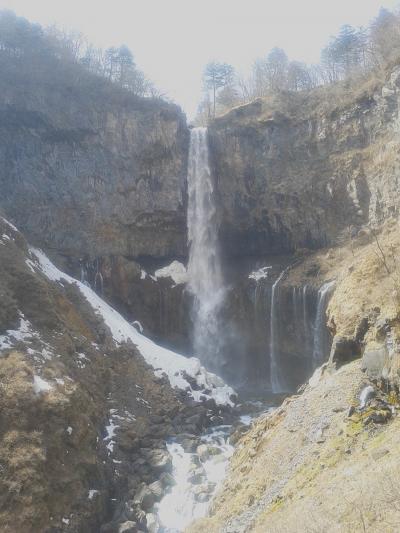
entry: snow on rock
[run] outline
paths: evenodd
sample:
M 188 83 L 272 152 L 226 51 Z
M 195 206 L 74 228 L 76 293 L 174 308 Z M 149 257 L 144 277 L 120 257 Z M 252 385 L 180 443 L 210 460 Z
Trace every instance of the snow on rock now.
M 53 386 L 38 375 L 34 375 L 33 384 L 33 388 L 35 393 L 38 394 L 48 392 L 53 389 Z
M 249 279 L 253 279 L 257 282 L 262 279 L 267 279 L 268 277 L 268 271 L 273 267 L 271 266 L 266 266 L 261 268 L 256 271 L 251 272 L 248 276 Z
M 187 283 L 187 271 L 185 266 L 181 263 L 175 260 L 171 264 L 157 270 L 154 275 L 157 279 L 164 278 L 170 278 L 174 281 L 174 286 Z
M 2 217 L 0 217 L 3 222 L 8 226 L 15 232 L 19 233 L 19 230 L 11 223 L 6 219 Z
M 132 322 L 132 326 L 135 327 L 136 330 L 140 332 L 138 333 L 143 333 L 143 327 L 141 323 L 138 321 L 136 320 Z
M 201 396 L 208 398 L 213 397 L 217 404 L 232 404 L 231 396 L 235 394 L 233 389 L 224 383 L 222 379 L 206 370 L 197 358 L 188 358 L 158 345 L 140 333 L 115 310 L 104 301 L 90 288 L 59 270 L 45 255 L 41 250 L 30 248 L 31 253 L 37 262 L 36 267 L 49 279 L 53 281 L 73 283 L 77 285 L 80 290 L 97 314 L 101 316 L 109 328 L 116 343 L 121 343 L 130 340 L 135 344 L 147 363 L 153 367 L 156 375 L 160 377 L 165 374 L 168 378 L 172 387 L 177 387 L 188 391 L 194 400 L 199 401 Z M 185 375 L 194 378 L 201 390 L 193 390 Z M 205 389 L 211 392 L 205 394 Z
M 38 334 L 34 332 L 31 325 L 29 321 L 25 319 L 23 314 L 20 312 L 20 324 L 18 330 L 7 330 L 5 334 L 0 336 L 0 350 L 7 349 L 13 347 L 16 343 L 20 341 L 24 341 L 28 338 L 33 337 L 38 337 Z
M 9 238 L 11 237 L 5 233 L 0 236 L 0 245 L 5 245 L 8 243 L 6 242 L 10 242 L 14 239 Z
M 112 453 L 114 448 L 115 442 L 114 438 L 116 429 L 120 427 L 119 425 L 114 424 L 113 419 L 113 415 L 111 414 L 109 421 L 109 425 L 107 425 L 105 429 L 106 429 L 107 435 L 105 436 L 103 440 L 108 443 L 107 444 L 106 446 L 110 453 Z

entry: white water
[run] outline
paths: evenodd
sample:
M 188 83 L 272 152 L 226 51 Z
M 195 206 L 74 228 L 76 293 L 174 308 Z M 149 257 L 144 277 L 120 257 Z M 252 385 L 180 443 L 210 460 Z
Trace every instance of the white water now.
M 278 334 L 279 320 L 279 316 L 276 293 L 280 282 L 282 280 L 288 269 L 287 267 L 279 276 L 272 286 L 271 297 L 270 326 L 270 369 L 271 391 L 274 393 L 281 393 L 286 392 L 279 371 L 279 354 L 277 348 L 279 341 Z
M 307 306 L 307 285 L 305 285 L 304 284 L 302 293 L 303 303 L 303 316 L 304 334 L 305 344 L 304 348 L 308 354 L 309 343 L 308 341 L 309 339 L 309 322 Z
M 323 361 L 326 355 L 326 332 L 325 317 L 327 302 L 329 296 L 336 282 L 332 281 L 324 284 L 318 291 L 318 301 L 315 321 L 314 330 L 313 360 L 314 367 L 319 366 Z
M 218 239 L 216 219 L 216 208 L 214 200 L 214 187 L 209 164 L 207 136 L 207 128 L 193 128 L 191 132 L 188 169 L 188 210 L 187 215 L 188 237 L 190 248 L 188 270 L 188 287 L 194 298 L 193 312 L 194 334 L 194 351 L 209 368 L 217 369 L 221 366 L 218 357 L 221 348 L 219 316 L 224 297 L 223 279 L 218 248 Z
M 230 458 L 233 453 L 233 448 L 227 441 L 228 426 L 215 429 L 201 438 L 203 442 L 220 450 L 220 454 L 212 456 L 201 464 L 204 470 L 204 477 L 203 486 L 211 484 L 210 500 L 203 502 L 196 501 L 196 492 L 201 485 L 192 483 L 189 479 L 194 465 L 194 461 L 198 456 L 192 453 L 185 452 L 180 443 L 172 442 L 167 444 L 168 450 L 172 457 L 173 467 L 172 474 L 176 484 L 172 487 L 170 492 L 166 494 L 158 505 L 156 510 L 159 523 L 157 531 L 165 533 L 180 533 L 194 520 L 206 516 L 212 496 L 217 491 L 225 477 Z

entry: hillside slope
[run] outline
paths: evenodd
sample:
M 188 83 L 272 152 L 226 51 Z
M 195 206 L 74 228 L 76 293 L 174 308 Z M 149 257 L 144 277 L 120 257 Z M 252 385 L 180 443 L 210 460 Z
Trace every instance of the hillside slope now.
M 144 530 L 151 505 L 141 509 L 140 495 L 149 484 L 157 482 L 158 498 L 168 488 L 171 462 L 165 443 L 167 437 L 181 433 L 195 433 L 210 423 L 210 416 L 222 410 L 216 403 L 229 404 L 232 390 L 202 368 L 197 360 L 189 359 L 159 347 L 141 335 L 91 289 L 59 271 L 40 251 L 30 248 L 21 233 L 0 216 L 0 376 L 0 415 L 1 468 L 0 530 L 6 532 L 28 531 L 35 533 L 64 531 L 75 532 L 118 531 L 119 525 L 127 521 L 134 521 Z M 193 402 L 193 398 L 207 401 L 207 407 Z
M 399 381 L 400 348 L 399 262 L 400 236 L 398 219 L 390 219 L 377 231 L 365 231 L 342 246 L 324 250 L 305 256 L 291 269 L 285 282 L 290 286 L 313 282 L 316 271 L 321 279 L 335 281 L 335 288 L 327 310 L 328 323 L 333 335 L 333 342 L 329 361 L 314 373 L 308 384 L 273 413 L 256 421 L 248 433 L 239 441 L 224 488 L 216 498 L 209 518 L 194 525 L 189 531 L 236 532 L 252 531 L 273 533 L 322 532 L 358 533 L 363 531 L 394 533 L 398 531 L 400 520 L 400 495 L 398 455 L 400 448 L 399 414 L 400 410 Z

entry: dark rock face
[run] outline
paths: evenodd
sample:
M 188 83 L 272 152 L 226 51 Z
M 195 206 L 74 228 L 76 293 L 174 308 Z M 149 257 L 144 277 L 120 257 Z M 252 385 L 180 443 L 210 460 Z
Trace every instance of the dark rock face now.
M 242 275 L 240 281 L 233 284 L 228 292 L 224 307 L 224 317 L 225 327 L 221 334 L 225 339 L 225 365 L 221 372 L 225 379 L 239 389 L 246 391 L 256 390 L 263 391 L 270 389 L 271 379 L 271 313 L 274 313 L 274 348 L 278 362 L 278 375 L 284 389 L 291 392 L 309 378 L 315 368 L 328 358 L 331 344 L 331 337 L 324 318 L 320 325 L 322 332 L 318 331 L 317 321 L 318 289 L 312 284 L 312 280 L 304 280 L 303 285 L 294 285 L 288 280 L 284 280 L 275 288 L 274 305 L 272 309 L 272 287 L 290 258 L 281 258 L 278 263 L 273 264 L 266 279 L 254 280 Z M 320 352 L 316 355 L 315 338 L 319 334 L 323 336 L 319 348 Z M 322 312 L 325 318 L 325 307 Z
M 126 101 L 104 96 L 95 103 L 81 94 L 48 94 L 43 90 L 42 98 L 22 100 L 4 93 L 0 99 L 0 166 L 1 206 L 8 217 L 13 219 L 28 236 L 42 246 L 68 256 L 93 258 L 107 255 L 135 257 L 140 255 L 158 257 L 183 255 L 186 249 L 185 191 L 188 142 L 188 132 L 184 116 L 177 107 L 161 101 L 126 97 Z
M 381 92 L 329 110 L 313 109 L 313 95 L 303 101 L 294 95 L 274 106 L 269 102 L 260 100 L 233 110 L 226 115 L 217 119 L 209 128 L 209 141 L 218 194 L 221 244 L 228 257 L 234 256 L 290 253 L 297 248 L 318 248 L 335 243 L 342 233 L 370 221 L 377 222 L 389 216 L 398 214 L 398 199 L 396 169 L 399 163 L 394 147 L 399 101 L 399 85 L 400 70 L 395 70 Z M 385 164 L 377 164 L 383 157 Z

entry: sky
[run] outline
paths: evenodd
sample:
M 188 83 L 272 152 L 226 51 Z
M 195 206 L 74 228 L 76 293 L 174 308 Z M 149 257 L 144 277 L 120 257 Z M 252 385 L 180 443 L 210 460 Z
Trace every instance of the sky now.
M 285 49 L 289 59 L 311 63 L 318 62 L 321 50 L 344 23 L 362 27 L 376 16 L 381 6 L 392 9 L 399 5 L 400 0 L 0 0 L 0 9 L 11 9 L 18 15 L 45 26 L 55 24 L 60 27 L 81 32 L 95 45 L 104 48 L 125 44 L 132 50 L 137 64 L 162 92 L 183 107 L 189 118 L 193 118 L 201 97 L 202 86 L 201 79 L 204 66 L 210 61 L 223 61 L 231 64 L 243 75 L 248 74 L 255 59 L 264 56 L 275 46 Z

